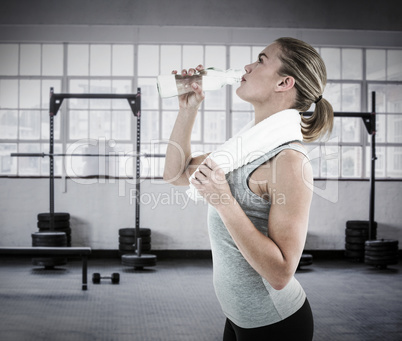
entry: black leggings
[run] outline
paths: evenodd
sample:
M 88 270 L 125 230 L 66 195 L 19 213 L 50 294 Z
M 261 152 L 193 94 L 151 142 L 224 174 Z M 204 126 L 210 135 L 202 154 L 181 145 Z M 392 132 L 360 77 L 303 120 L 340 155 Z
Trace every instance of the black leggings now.
M 248 329 L 242 328 L 236 325 L 227 318 L 226 323 L 223 337 L 223 341 L 274 341 L 278 340 L 283 341 L 311 341 L 313 337 L 313 333 L 314 325 L 312 312 L 307 298 L 302 307 L 295 313 L 289 317 L 279 322 L 269 325 L 261 327 Z

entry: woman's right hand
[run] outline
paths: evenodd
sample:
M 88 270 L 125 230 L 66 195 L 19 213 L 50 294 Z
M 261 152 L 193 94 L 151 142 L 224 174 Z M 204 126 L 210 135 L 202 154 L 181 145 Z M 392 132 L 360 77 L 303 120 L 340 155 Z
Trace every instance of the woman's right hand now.
M 195 82 L 191 84 L 193 91 L 179 96 L 179 105 L 180 109 L 198 109 L 205 97 L 202 87 Z M 204 69 L 203 65 L 198 65 L 196 68 L 184 69 L 180 72 L 182 76 L 192 76 L 197 73 L 202 72 Z M 177 70 L 173 70 L 171 74 L 177 74 Z

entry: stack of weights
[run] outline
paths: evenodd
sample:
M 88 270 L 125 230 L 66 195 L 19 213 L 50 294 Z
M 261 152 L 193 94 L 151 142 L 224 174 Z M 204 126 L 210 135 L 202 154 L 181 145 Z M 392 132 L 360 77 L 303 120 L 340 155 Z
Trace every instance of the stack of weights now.
M 379 240 L 374 240 L 366 241 L 365 246 L 365 256 L 364 260 L 366 264 L 372 265 L 379 268 L 385 269 L 389 265 L 393 265 L 398 263 L 398 240 L 383 239 Z
M 345 238 L 345 257 L 357 261 L 361 262 L 364 260 L 365 250 L 365 242 L 370 239 L 376 239 L 377 229 L 377 223 L 374 221 L 371 233 L 371 238 L 369 238 L 369 222 L 356 220 L 356 221 L 346 221 Z
M 54 214 L 54 230 L 51 230 L 50 221 L 50 213 L 38 213 L 38 221 L 37 225 L 40 232 L 32 233 L 32 247 L 62 247 L 71 246 L 71 230 L 69 221 L 70 217 L 69 213 L 59 212 Z M 33 265 L 43 266 L 47 269 L 53 268 L 55 266 L 63 265 L 67 264 L 67 259 L 62 257 L 51 257 L 47 258 L 36 258 L 32 259 Z
M 136 228 L 120 228 L 119 231 L 119 251 L 120 255 L 129 253 L 133 253 L 135 249 L 136 238 L 135 233 Z M 140 237 L 142 240 L 142 252 L 146 252 L 151 250 L 151 230 L 148 228 L 140 228 Z

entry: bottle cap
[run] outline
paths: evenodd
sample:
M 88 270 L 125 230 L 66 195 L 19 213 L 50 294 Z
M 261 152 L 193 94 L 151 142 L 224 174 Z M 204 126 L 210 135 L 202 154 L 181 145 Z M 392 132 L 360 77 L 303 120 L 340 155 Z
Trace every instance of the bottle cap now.
M 157 86 L 160 96 L 163 98 L 173 97 L 178 95 L 178 93 L 175 76 L 176 75 L 172 74 L 170 75 L 161 75 L 157 77 Z

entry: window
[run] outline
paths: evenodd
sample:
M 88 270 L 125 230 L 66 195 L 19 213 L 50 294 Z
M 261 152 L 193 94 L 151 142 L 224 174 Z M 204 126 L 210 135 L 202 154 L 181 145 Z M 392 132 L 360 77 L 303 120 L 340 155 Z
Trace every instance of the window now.
M 207 67 L 243 69 L 245 65 L 255 61 L 264 46 L 167 44 L 0 44 L 0 153 L 0 176 L 48 176 L 48 158 L 23 157 L 11 158 L 11 152 L 47 153 L 49 149 L 49 91 L 52 86 L 55 92 L 82 93 L 134 93 L 139 86 L 142 92 L 142 152 L 163 155 L 177 114 L 177 98 L 160 99 L 156 86 L 157 75 L 196 66 L 201 63 Z M 329 47 L 315 47 L 326 63 L 328 82 L 324 95 L 332 104 L 335 111 L 352 112 L 369 112 L 371 107 L 371 91 L 377 91 L 377 152 L 376 173 L 379 178 L 402 179 L 402 50 Z M 119 158 L 107 157 L 92 158 L 78 156 L 55 159 L 55 175 L 75 176 L 100 176 L 133 177 L 134 167 L 136 120 L 125 100 L 65 99 L 55 120 L 55 151 L 61 153 L 119 154 Z M 361 118 L 336 117 L 330 140 L 307 144 L 316 178 L 334 178 L 357 179 L 367 178 L 370 173 L 370 138 Z M 253 118 L 252 107 L 238 98 L 235 93 L 237 86 L 227 86 L 218 91 L 207 93 L 192 131 L 193 151 L 203 153 L 214 150 Z M 141 174 L 145 177 L 161 177 L 165 158 L 149 158 L 141 163 Z

